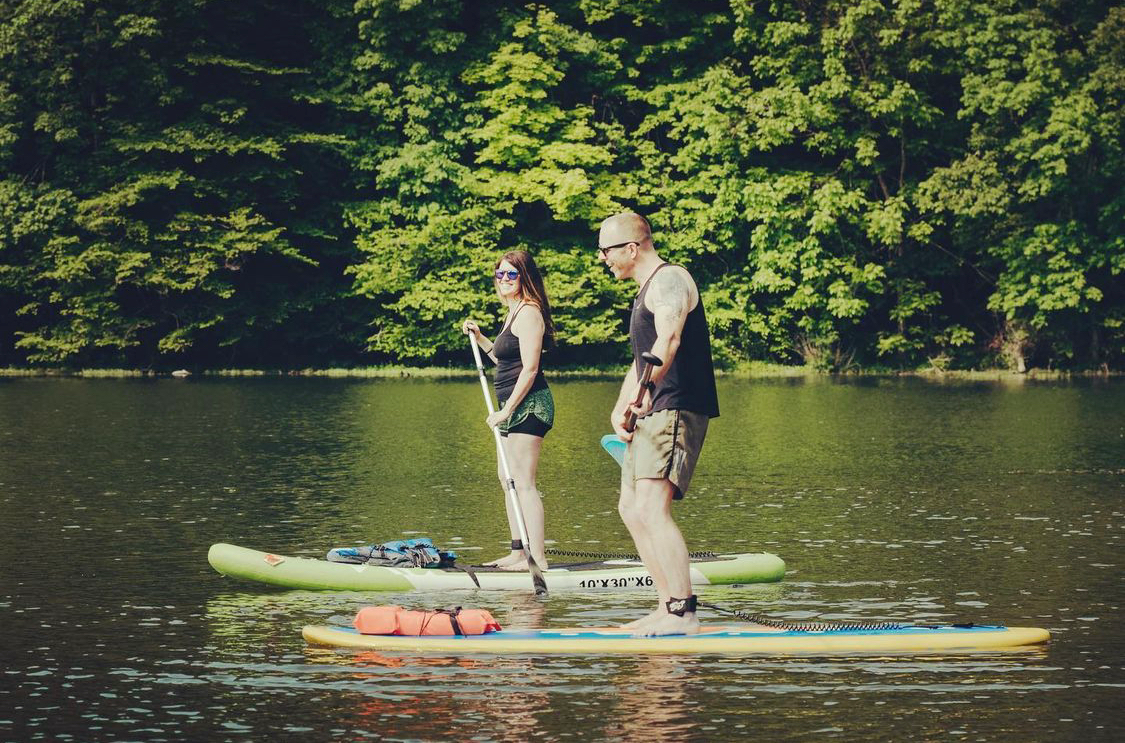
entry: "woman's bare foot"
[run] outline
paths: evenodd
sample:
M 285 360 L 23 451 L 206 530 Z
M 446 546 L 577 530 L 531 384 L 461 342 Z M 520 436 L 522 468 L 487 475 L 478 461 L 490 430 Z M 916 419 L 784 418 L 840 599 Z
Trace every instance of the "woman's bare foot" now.
M 634 632 L 635 637 L 647 637 L 669 635 L 687 635 L 699 633 L 700 623 L 693 612 L 688 612 L 681 616 L 676 614 L 666 613 L 661 617 L 638 628 Z
M 525 560 L 522 551 L 520 552 L 513 551 L 504 557 L 482 565 L 482 567 L 487 567 L 506 568 L 516 563 Z
M 517 562 L 499 566 L 502 570 L 514 572 L 527 571 L 529 570 L 527 560 L 521 555 Z M 541 570 L 547 570 L 548 566 L 545 559 L 536 561 Z

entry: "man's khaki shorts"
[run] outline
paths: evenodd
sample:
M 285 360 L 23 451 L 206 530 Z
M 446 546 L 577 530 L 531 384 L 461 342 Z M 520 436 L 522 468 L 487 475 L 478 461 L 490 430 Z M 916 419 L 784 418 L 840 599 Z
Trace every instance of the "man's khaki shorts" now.
M 677 488 L 673 498 L 677 500 L 682 499 L 688 488 L 703 444 L 709 421 L 708 416 L 690 411 L 672 410 L 661 410 L 638 420 L 633 439 L 626 448 L 622 468 L 622 481 L 632 483 L 639 479 L 669 479 Z

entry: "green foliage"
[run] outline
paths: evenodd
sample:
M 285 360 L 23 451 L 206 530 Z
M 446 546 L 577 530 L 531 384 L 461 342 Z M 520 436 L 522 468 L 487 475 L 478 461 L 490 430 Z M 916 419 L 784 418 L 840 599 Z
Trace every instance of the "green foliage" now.
M 0 313 L 3 363 L 267 365 L 392 362 L 441 363 L 464 356 L 460 320 L 499 321 L 489 272 L 504 250 L 530 249 L 545 274 L 560 337 L 554 363 L 603 363 L 623 358 L 626 309 L 635 287 L 615 282 L 595 258 L 596 225 L 610 213 L 632 208 L 650 217 L 662 256 L 688 265 L 702 288 L 720 364 L 736 367 L 754 359 L 840 370 L 857 365 L 948 368 L 992 363 L 1086 367 L 1125 362 L 1123 99 L 1125 91 L 1125 8 L 1084 0 L 814 0 L 807 2 L 580 0 L 548 4 L 498 0 L 374 0 L 280 3 L 0 0 Z
M 320 26 L 348 27 L 324 15 L 324 5 L 298 7 L 266 1 L 224 9 L 209 3 L 4 3 L 0 83 L 0 141 L 10 182 L 43 184 L 27 194 L 67 193 L 69 210 L 55 216 L 38 252 L 24 249 L 29 236 L 0 244 L 0 262 L 36 268 L 25 281 L 5 281 L 5 297 L 21 309 L 13 328 L 14 346 L 32 363 L 176 363 L 185 358 L 222 358 L 220 348 L 240 346 L 244 354 L 284 321 L 288 335 L 298 335 L 296 315 L 317 310 L 331 316 L 349 289 L 336 243 L 344 236 L 337 225 L 350 176 L 335 184 L 345 164 L 337 152 L 351 141 L 344 133 L 317 128 L 342 124 L 344 117 L 314 100 L 326 97 L 313 73 L 323 52 L 308 49 L 308 37 Z M 266 16 L 279 23 L 274 31 L 259 28 Z
M 1034 6 L 1015 2 L 983 4 L 949 1 L 945 43 L 965 54 L 962 104 L 957 116 L 970 125 L 963 153 L 935 171 L 922 187 L 924 208 L 950 229 L 954 240 L 963 243 L 992 278 L 986 306 L 1001 318 L 991 343 L 996 348 L 1015 348 L 1020 365 L 1026 355 L 1064 366 L 1122 358 L 1121 336 L 1110 332 L 1110 346 L 1102 345 L 1108 317 L 1119 316 L 1122 299 L 1121 174 L 1122 111 L 1121 97 L 1123 9 L 1085 3 Z M 1081 44 L 1072 43 L 1076 29 L 1087 35 Z

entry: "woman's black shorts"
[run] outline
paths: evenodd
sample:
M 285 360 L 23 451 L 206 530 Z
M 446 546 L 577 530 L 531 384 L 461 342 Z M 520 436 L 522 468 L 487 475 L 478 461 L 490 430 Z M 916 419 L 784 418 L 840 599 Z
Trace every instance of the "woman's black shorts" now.
M 510 433 L 526 434 L 543 438 L 547 433 L 551 427 L 547 425 L 534 414 L 529 414 L 524 421 L 516 426 L 512 427 L 506 432 L 501 432 L 501 435 L 505 437 Z

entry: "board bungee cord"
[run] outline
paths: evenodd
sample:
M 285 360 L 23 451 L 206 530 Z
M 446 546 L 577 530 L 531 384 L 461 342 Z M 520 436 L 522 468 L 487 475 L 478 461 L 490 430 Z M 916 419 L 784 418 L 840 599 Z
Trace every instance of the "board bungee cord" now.
M 546 554 L 554 556 L 573 557 L 580 557 L 601 560 L 625 560 L 638 561 L 642 558 L 635 554 L 619 553 L 607 553 L 583 551 L 576 551 L 552 549 L 546 549 Z M 698 551 L 689 553 L 689 558 L 699 560 L 716 559 L 720 556 L 712 551 Z
M 772 619 L 761 614 L 744 612 L 698 601 L 696 606 L 710 609 L 736 617 L 763 626 L 791 632 L 818 632 L 879 631 L 904 629 L 917 625 L 891 622 L 859 622 L 855 623 L 841 622 L 789 622 Z

